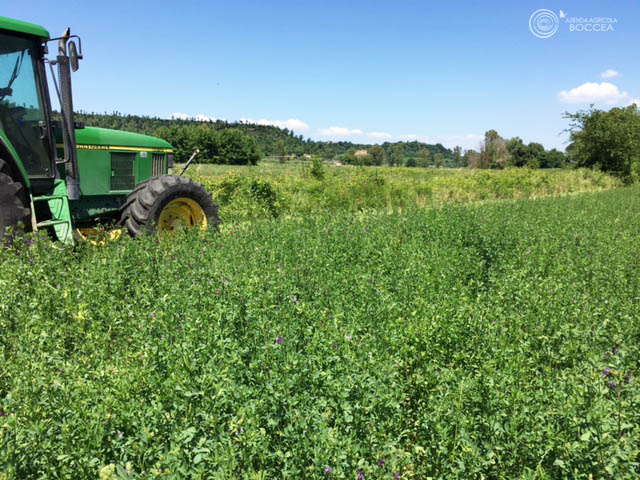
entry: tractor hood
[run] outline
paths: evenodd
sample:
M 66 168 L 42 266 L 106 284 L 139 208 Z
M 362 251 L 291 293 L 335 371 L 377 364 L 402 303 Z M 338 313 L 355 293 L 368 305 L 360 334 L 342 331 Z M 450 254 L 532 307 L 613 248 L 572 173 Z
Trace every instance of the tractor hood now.
M 134 133 L 108 129 L 92 127 L 88 127 L 80 129 L 76 129 L 76 145 L 78 150 L 101 150 L 154 152 L 173 153 L 173 147 L 166 141 L 155 137 Z

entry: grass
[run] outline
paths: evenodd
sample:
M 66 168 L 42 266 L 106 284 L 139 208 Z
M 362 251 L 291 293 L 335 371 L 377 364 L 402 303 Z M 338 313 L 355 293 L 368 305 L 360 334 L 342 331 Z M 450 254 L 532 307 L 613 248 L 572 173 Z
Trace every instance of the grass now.
M 640 187 L 562 197 L 462 205 L 443 204 L 439 208 L 396 211 L 345 208 L 312 215 L 229 224 L 220 234 L 182 234 L 168 238 L 123 239 L 98 248 L 83 245 L 72 249 L 39 238 L 0 252 L 0 479 L 48 478 L 357 479 L 360 471 L 365 479 L 488 478 L 553 479 L 638 478 L 640 453 Z M 265 181 L 276 184 L 277 169 Z M 348 175 L 370 175 L 353 168 Z M 299 179 L 281 179 L 285 186 Z M 464 179 L 476 182 L 475 172 Z
M 330 211 L 347 211 L 380 210 L 389 212 L 416 207 L 438 207 L 449 204 L 493 201 L 497 200 L 557 196 L 621 187 L 619 179 L 591 170 L 545 170 L 511 169 L 499 171 L 460 169 L 436 169 L 373 167 L 325 166 L 324 178 L 320 180 L 312 175 L 310 167 L 304 164 L 286 165 L 275 163 L 265 163 L 256 167 L 205 165 L 193 165 L 187 173 L 206 187 L 220 204 L 223 222 L 232 222 L 283 216 L 308 216 Z

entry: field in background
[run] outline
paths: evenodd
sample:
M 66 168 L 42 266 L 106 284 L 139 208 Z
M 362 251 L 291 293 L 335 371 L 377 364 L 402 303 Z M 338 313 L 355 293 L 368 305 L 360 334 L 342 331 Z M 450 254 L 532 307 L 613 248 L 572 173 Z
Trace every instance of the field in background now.
M 563 197 L 401 211 L 328 211 L 314 216 L 250 222 L 214 233 L 118 240 L 98 249 L 85 244 L 73 249 L 41 239 L 0 252 L 0 475 L 3 480 L 39 478 L 100 479 L 130 478 L 197 479 L 476 479 L 637 478 L 640 471 L 640 187 Z M 302 172 L 288 178 L 290 170 L 262 169 L 260 178 L 277 185 L 314 185 Z M 427 174 L 427 183 L 503 178 L 499 174 Z M 420 174 L 394 169 L 383 186 L 411 184 Z M 362 181 L 371 171 L 339 170 L 348 183 Z M 551 178 L 566 178 L 579 172 L 556 172 Z
M 223 222 L 229 222 L 287 216 L 308 216 L 330 211 L 353 211 L 373 210 L 390 212 L 417 207 L 439 207 L 447 204 L 555 196 L 620 187 L 621 183 L 617 178 L 592 170 L 537 170 L 521 169 L 493 170 L 339 166 L 327 165 L 323 166 L 323 179 L 313 175 L 310 163 L 284 164 L 264 162 L 257 166 L 192 165 L 186 173 L 213 193 L 214 199 L 219 203 Z

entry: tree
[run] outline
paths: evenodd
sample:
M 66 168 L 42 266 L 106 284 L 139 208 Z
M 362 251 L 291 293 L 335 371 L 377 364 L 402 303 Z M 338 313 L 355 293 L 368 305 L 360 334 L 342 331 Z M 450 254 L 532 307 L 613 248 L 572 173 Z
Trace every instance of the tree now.
M 453 165 L 456 167 L 463 166 L 462 151 L 462 147 L 458 146 L 455 146 L 453 150 Z
M 251 137 L 236 129 L 224 129 L 218 136 L 218 154 L 214 159 L 218 163 L 222 163 L 236 165 L 244 164 L 251 165 L 256 165 L 261 155 L 256 141 Z
M 530 168 L 540 168 L 541 164 L 542 157 L 544 156 L 545 152 L 544 146 L 542 144 L 534 142 L 530 142 L 527 147 L 527 161 L 526 165 Z
M 463 161 L 468 168 L 479 168 L 480 154 L 476 151 L 472 149 L 465 150 L 463 157 Z
M 479 168 L 504 168 L 510 164 L 511 156 L 506 147 L 506 143 L 502 137 L 494 130 L 490 130 L 485 133 L 485 138 L 481 146 Z
M 347 150 L 340 158 L 342 162 L 342 163 L 347 164 L 353 165 L 357 164 L 357 158 L 355 154 L 356 150 L 356 149 L 352 147 Z
M 402 165 L 404 156 L 404 150 L 402 144 L 398 143 L 391 146 L 389 150 L 388 161 L 390 166 L 398 166 Z
M 386 154 L 384 149 L 379 145 L 373 145 L 369 150 L 369 154 L 372 158 L 373 164 L 379 166 L 385 162 L 386 158 Z
M 282 138 L 280 138 L 278 142 L 278 154 L 280 163 L 285 163 L 287 154 L 288 153 L 287 148 L 286 141 Z
M 522 167 L 527 164 L 528 156 L 528 151 L 526 146 L 520 137 L 513 137 L 506 142 L 506 147 L 508 151 L 511 156 L 511 160 L 513 165 L 518 167 Z
M 431 155 L 430 151 L 426 148 L 421 148 L 418 153 L 418 158 L 417 165 L 424 168 L 429 166 L 431 162 Z
M 566 156 L 564 153 L 559 151 L 554 148 L 549 151 L 545 151 L 540 160 L 540 168 L 561 168 L 565 166 L 566 162 Z
M 565 113 L 565 118 L 569 118 L 572 122 L 569 129 L 571 142 L 567 149 L 570 160 L 577 166 L 595 168 L 617 175 L 627 182 L 634 182 L 640 180 L 640 112 L 636 104 L 623 108 L 613 108 L 608 111 L 593 109 L 586 111 L 580 111 L 574 114 Z
M 441 153 L 436 153 L 434 156 L 435 167 L 440 168 L 443 166 L 443 162 L 444 158 L 442 154 Z

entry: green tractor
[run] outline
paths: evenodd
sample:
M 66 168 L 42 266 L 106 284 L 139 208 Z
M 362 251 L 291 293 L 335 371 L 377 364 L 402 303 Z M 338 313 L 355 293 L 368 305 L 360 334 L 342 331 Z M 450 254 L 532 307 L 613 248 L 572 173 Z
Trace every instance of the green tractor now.
M 79 235 L 98 224 L 117 222 L 133 236 L 156 231 L 171 231 L 184 226 L 205 229 L 219 225 L 218 207 L 203 187 L 183 177 L 168 175 L 173 166 L 172 146 L 164 140 L 144 135 L 98 128 L 85 127 L 74 120 L 71 84 L 71 71 L 76 71 L 82 55 L 81 39 L 67 31 L 59 38 L 52 39 L 43 27 L 0 16 L 0 243 L 10 241 L 16 232 L 46 230 L 55 238 L 71 245 Z M 52 110 L 46 72 L 49 67 L 61 109 L 62 121 L 56 121 Z M 58 51 L 55 59 L 47 60 L 48 42 L 58 40 Z M 58 70 L 58 82 L 52 68 L 55 64 Z

